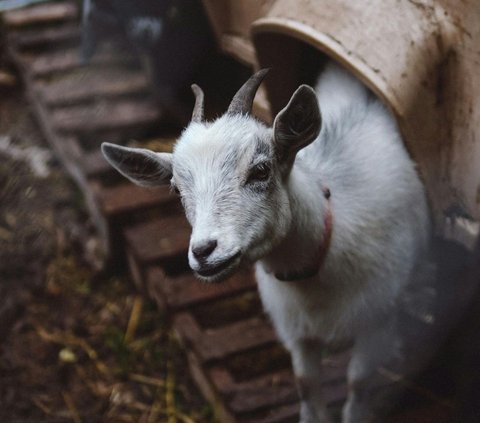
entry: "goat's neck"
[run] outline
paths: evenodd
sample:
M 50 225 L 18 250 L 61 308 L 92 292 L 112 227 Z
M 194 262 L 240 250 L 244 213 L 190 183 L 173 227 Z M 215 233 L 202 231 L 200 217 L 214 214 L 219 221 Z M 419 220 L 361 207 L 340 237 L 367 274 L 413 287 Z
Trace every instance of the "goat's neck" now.
M 324 237 L 325 225 L 325 215 L 329 206 L 323 191 L 326 187 L 320 181 L 312 180 L 312 175 L 295 164 L 289 177 L 286 188 L 291 210 L 291 220 L 289 229 L 286 235 L 262 261 L 266 269 L 274 273 L 299 272 L 315 267 L 318 263 L 318 252 Z

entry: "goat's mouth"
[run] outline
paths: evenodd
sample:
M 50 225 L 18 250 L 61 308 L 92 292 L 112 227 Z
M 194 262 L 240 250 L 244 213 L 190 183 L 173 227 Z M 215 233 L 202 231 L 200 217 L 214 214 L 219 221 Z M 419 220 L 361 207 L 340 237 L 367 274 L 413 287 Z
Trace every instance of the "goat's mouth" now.
M 241 251 L 240 251 L 220 263 L 213 265 L 206 265 L 195 271 L 196 274 L 203 279 L 211 282 L 214 281 L 220 281 L 225 279 L 231 275 L 235 271 L 238 266 L 240 262 L 241 256 Z

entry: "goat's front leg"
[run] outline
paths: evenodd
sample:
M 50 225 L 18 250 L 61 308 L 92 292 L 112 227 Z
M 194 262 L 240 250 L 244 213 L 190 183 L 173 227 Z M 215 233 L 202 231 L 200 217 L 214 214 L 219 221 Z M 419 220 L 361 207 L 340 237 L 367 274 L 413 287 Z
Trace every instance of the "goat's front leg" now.
M 322 343 L 314 340 L 300 340 L 294 344 L 290 351 L 298 390 L 300 398 L 300 423 L 330 423 L 330 419 L 327 414 L 326 405 L 323 399 L 321 382 L 322 378 Z
M 402 371 L 402 361 L 399 349 L 400 341 L 392 323 L 362 335 L 356 339 L 348 369 L 347 377 L 349 390 L 347 401 L 343 409 L 342 423 L 371 423 L 378 422 L 380 418 L 389 396 L 393 395 L 398 387 L 381 374 L 381 370 L 395 362 L 396 371 Z

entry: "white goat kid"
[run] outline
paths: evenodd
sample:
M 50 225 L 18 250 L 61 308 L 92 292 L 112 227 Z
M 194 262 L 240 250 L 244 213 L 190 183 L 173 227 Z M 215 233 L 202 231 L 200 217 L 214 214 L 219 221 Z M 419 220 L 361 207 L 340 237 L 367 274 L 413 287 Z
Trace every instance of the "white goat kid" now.
M 395 324 L 397 301 L 419 267 L 429 239 L 429 220 L 424 190 L 392 117 L 364 86 L 337 65 L 329 64 L 320 78 L 315 90 L 305 85 L 300 86 L 269 128 L 250 115 L 253 99 L 266 71 L 260 71 L 249 79 L 235 96 L 226 114 L 211 123 L 203 121 L 203 92 L 195 85 L 196 102 L 191 124 L 185 129 L 171 154 L 121 147 L 106 143 L 102 145 L 104 156 L 118 171 L 137 184 L 148 186 L 169 183 L 179 191 L 192 231 L 189 252 L 189 265 L 199 277 L 208 282 L 222 281 L 243 265 L 256 262 L 256 273 L 261 298 L 283 343 L 290 352 L 301 398 L 301 421 L 306 422 L 329 422 L 321 392 L 321 345 L 354 341 L 353 355 L 348 371 L 349 397 L 343 411 L 343 423 L 365 422 L 373 420 L 375 373 L 377 368 L 397 360 Z

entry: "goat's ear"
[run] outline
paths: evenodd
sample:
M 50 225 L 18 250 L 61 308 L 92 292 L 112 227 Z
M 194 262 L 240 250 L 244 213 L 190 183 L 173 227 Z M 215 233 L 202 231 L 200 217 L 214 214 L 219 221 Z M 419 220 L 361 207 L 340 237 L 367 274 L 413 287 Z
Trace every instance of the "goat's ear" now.
M 315 140 L 319 133 L 321 128 L 321 117 L 317 97 L 315 91 L 310 87 L 306 85 L 301 85 L 294 93 L 286 107 L 279 112 L 274 121 L 274 143 L 281 160 L 285 160 L 293 162 L 294 157 L 298 151 Z
M 151 187 L 169 183 L 172 176 L 172 155 L 169 153 L 156 153 L 147 149 L 123 147 L 109 143 L 102 143 L 101 147 L 102 152 L 106 159 L 117 171 L 136 184 L 142 186 Z

